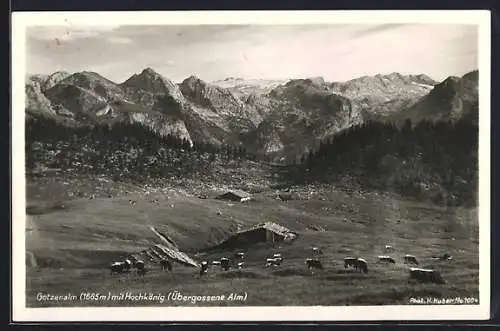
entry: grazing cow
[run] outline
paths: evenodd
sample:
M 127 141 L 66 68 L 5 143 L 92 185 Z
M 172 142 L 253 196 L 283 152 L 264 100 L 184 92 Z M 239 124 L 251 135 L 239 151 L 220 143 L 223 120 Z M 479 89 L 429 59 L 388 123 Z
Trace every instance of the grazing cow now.
M 350 267 L 355 267 L 356 261 L 358 259 L 351 257 L 347 257 L 345 258 L 344 259 L 344 268 L 346 269 Z
M 318 255 L 322 255 L 323 253 L 321 249 L 317 247 L 314 247 L 312 248 L 313 254 Z
M 316 269 L 323 270 L 324 268 L 320 260 L 316 259 L 308 258 L 307 260 L 306 258 L 305 264 L 306 264 L 308 269 L 311 270 L 312 268 Z
M 266 263 L 265 267 L 278 266 L 282 263 L 283 259 L 282 257 L 274 257 L 272 258 L 268 258 L 266 259 Z
M 126 259 L 124 262 L 124 270 L 125 272 L 129 272 L 132 266 L 132 263 L 130 259 Z
M 241 262 L 237 263 L 237 268 L 240 270 L 244 268 L 244 262 Z
M 128 258 L 130 261 L 134 263 L 138 260 L 136 256 L 132 255 L 129 255 Z
M 361 258 L 357 258 L 355 262 L 355 269 L 364 273 L 368 273 L 368 269 L 366 260 L 365 260 Z
M 413 264 L 417 265 L 419 264 L 415 256 L 411 255 L 408 255 L 408 254 L 404 256 L 404 263 L 407 264 Z
M 125 264 L 124 262 L 112 262 L 110 266 L 110 271 L 111 275 L 115 273 L 118 274 L 118 273 L 122 273 L 124 272 Z
M 446 283 L 440 274 L 440 273 L 434 270 L 430 269 L 414 268 L 410 268 L 410 278 L 416 279 L 417 280 L 421 282 L 430 282 L 438 284 L 444 284 Z
M 395 262 L 394 258 L 393 258 L 389 256 L 378 256 L 378 258 L 380 262 L 391 263 L 395 264 Z
M 136 201 L 134 200 L 129 200 L 129 204 L 131 205 L 135 205 L 136 203 Z
M 446 253 L 442 256 L 432 256 L 432 259 L 435 260 L 451 260 L 453 259 L 451 255 L 447 253 Z
M 245 253 L 241 252 L 238 252 L 234 254 L 234 257 L 237 259 L 241 259 L 242 261 L 245 257 Z
M 280 265 L 283 262 L 284 258 L 281 254 L 277 253 L 279 254 L 274 254 L 273 257 L 273 259 L 277 261 Z
M 169 260 L 165 259 L 161 259 L 160 262 L 161 270 L 165 270 L 172 271 L 172 264 Z
M 144 275 L 146 272 L 145 268 L 145 264 L 144 261 L 140 260 L 139 260 L 135 262 L 135 267 L 139 275 Z
M 221 269 L 226 271 L 229 270 L 230 266 L 230 260 L 227 258 L 221 258 L 220 262 L 221 268 Z
M 207 261 L 203 261 L 200 266 L 199 276 L 201 277 L 205 274 L 207 273 L 208 269 L 208 263 Z

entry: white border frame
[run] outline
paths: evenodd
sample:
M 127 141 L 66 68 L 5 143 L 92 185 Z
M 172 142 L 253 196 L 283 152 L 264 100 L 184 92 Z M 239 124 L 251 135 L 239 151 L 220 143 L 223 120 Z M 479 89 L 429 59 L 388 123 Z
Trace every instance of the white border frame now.
M 197 11 L 189 12 L 13 12 L 12 17 L 12 210 L 12 273 L 13 321 L 18 322 L 41 321 L 101 321 L 104 317 L 108 321 L 263 321 L 358 321 L 409 320 L 489 320 L 490 308 L 490 115 L 490 88 L 491 44 L 490 12 L 485 10 L 419 10 L 377 11 Z M 92 25 L 96 21 L 100 26 L 111 25 L 163 25 L 167 22 L 172 25 L 215 24 L 386 24 L 390 23 L 467 24 L 479 25 L 478 35 L 480 129 L 479 138 L 479 209 L 480 305 L 443 306 L 439 305 L 369 306 L 327 307 L 323 306 L 301 307 L 143 307 L 139 308 L 119 307 L 79 308 L 26 308 L 25 288 L 26 284 L 25 247 L 25 185 L 24 118 L 25 96 L 24 87 L 26 54 L 25 49 L 26 28 L 30 26 L 79 25 Z

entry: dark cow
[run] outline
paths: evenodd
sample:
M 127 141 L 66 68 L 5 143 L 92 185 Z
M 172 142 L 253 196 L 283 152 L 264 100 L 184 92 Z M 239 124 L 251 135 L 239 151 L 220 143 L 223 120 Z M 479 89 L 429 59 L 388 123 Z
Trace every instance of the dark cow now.
M 125 269 L 125 263 L 123 262 L 112 262 L 110 266 L 110 273 L 112 274 L 116 274 L 123 273 Z
M 172 264 L 169 260 L 165 259 L 161 259 L 160 262 L 161 270 L 165 270 L 172 271 Z
M 207 261 L 203 261 L 200 266 L 199 276 L 201 277 L 205 274 L 207 273 L 208 269 L 208 263 Z
M 281 260 L 279 261 L 282 262 L 284 258 L 283 257 L 281 253 L 277 253 L 273 254 L 272 260 L 273 259 Z
M 282 264 L 283 258 L 281 257 L 274 257 L 272 258 L 268 258 L 266 259 L 266 263 L 265 267 L 278 266 Z
M 229 270 L 230 266 L 230 260 L 227 258 L 221 258 L 220 262 L 221 268 L 221 269 L 226 271 Z
M 420 282 L 429 282 L 437 284 L 443 284 L 447 283 L 445 281 L 440 274 L 440 273 L 435 270 L 431 269 L 414 268 L 410 268 L 410 278 L 418 280 Z
M 131 205 L 135 205 L 136 203 L 136 201 L 134 200 L 129 200 L 129 204 Z
M 308 258 L 307 260 L 306 258 L 305 264 L 306 264 L 308 269 L 310 270 L 314 268 L 315 269 L 323 270 L 324 268 L 320 260 L 316 259 Z
M 323 253 L 323 252 L 320 248 L 316 247 L 314 247 L 312 248 L 313 254 L 318 255 L 322 255 Z
M 380 262 L 389 263 L 395 264 L 395 259 L 389 256 L 378 256 L 378 258 Z
M 346 269 L 350 267 L 355 267 L 356 261 L 358 259 L 351 257 L 347 257 L 345 258 L 344 259 L 344 268 Z
M 367 272 L 368 274 L 368 269 L 366 260 L 365 260 L 361 258 L 357 258 L 355 262 L 355 269 L 366 274 Z
M 404 263 L 407 264 L 412 264 L 417 265 L 419 264 L 415 256 L 411 255 L 408 255 L 408 254 L 404 256 Z
M 137 260 L 135 263 L 135 267 L 137 271 L 137 274 L 142 275 L 144 275 L 146 272 L 145 265 L 144 261 L 140 260 Z
M 129 272 L 132 266 L 132 263 L 130 259 L 126 259 L 124 262 L 124 270 L 125 272 Z

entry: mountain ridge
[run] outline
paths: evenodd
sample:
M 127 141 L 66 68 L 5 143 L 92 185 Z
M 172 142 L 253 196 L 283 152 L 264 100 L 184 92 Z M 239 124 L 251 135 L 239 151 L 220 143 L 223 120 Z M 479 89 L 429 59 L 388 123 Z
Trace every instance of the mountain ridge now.
M 317 145 L 320 141 L 368 120 L 399 121 L 410 119 L 416 122 L 423 120 L 455 120 L 469 114 L 477 105 L 478 70 L 472 71 L 460 77 L 450 77 L 438 83 L 425 74 L 404 75 L 397 73 L 360 77 L 343 82 L 329 82 L 321 77 L 291 79 L 286 81 L 256 80 L 250 81 L 231 76 L 221 81 L 207 82 L 193 75 L 176 84 L 151 68 L 146 68 L 120 83 L 116 83 L 95 72 L 89 71 L 70 73 L 61 71 L 48 75 L 28 75 L 25 87 L 27 112 L 69 118 L 76 122 L 90 123 L 123 121 L 131 123 L 142 123 L 162 135 L 178 135 L 192 143 L 205 143 L 243 146 L 256 153 L 295 163 L 298 156 Z

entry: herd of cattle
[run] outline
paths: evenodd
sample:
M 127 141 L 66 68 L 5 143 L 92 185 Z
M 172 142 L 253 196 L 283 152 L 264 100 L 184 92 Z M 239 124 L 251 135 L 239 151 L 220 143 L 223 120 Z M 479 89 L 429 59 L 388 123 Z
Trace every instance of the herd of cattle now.
M 431 269 L 427 269 L 416 267 L 420 264 L 415 256 L 406 254 L 403 258 L 404 265 L 413 265 L 409 269 L 410 277 L 421 282 L 430 282 L 438 284 L 446 284 L 438 271 Z M 138 275 L 143 275 L 147 272 L 144 261 L 131 256 L 123 261 L 113 262 L 110 268 L 112 274 L 129 273 L 134 267 Z M 245 267 L 245 253 L 241 252 L 234 253 L 233 261 L 226 257 L 211 262 L 212 267 L 219 268 L 225 272 L 233 268 L 240 270 Z M 344 269 L 348 269 L 352 268 L 356 271 L 367 274 L 368 272 L 368 263 L 364 258 L 346 257 L 343 260 Z M 324 255 L 320 248 L 313 247 L 312 251 L 313 257 L 305 259 L 305 266 L 314 273 L 314 269 L 323 270 L 325 269 L 319 255 Z M 279 253 L 277 253 L 272 256 L 265 259 L 265 268 L 281 266 L 285 258 Z M 159 262 L 161 270 L 165 270 L 172 271 L 173 267 L 172 262 L 163 257 Z M 379 263 L 395 264 L 396 260 L 392 257 L 387 255 L 381 255 L 377 257 Z M 201 277 L 208 273 L 209 267 L 208 261 L 202 261 L 199 267 L 199 276 Z M 432 260 L 452 260 L 452 256 L 447 253 L 441 256 L 432 256 Z M 392 246 L 386 245 L 386 250 L 391 250 Z

